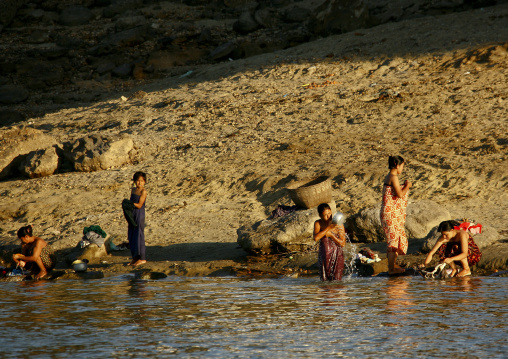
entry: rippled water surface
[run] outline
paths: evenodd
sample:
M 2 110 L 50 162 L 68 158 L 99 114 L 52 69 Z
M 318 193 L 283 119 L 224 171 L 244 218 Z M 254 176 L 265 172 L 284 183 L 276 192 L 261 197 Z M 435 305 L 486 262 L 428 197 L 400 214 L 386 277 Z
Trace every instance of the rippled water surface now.
M 256 279 L 218 278 L 188 278 L 172 277 L 157 281 L 135 280 L 128 275 L 89 281 L 64 280 L 52 282 L 1 283 L 0 319 L 3 325 L 0 358 L 61 358 L 90 357 L 119 358 L 142 357 L 209 358 L 307 358 L 313 357 L 380 358 L 506 358 L 508 354 L 508 278 L 456 278 L 443 281 L 414 278 L 347 278 L 342 282 L 326 285 L 314 278 Z

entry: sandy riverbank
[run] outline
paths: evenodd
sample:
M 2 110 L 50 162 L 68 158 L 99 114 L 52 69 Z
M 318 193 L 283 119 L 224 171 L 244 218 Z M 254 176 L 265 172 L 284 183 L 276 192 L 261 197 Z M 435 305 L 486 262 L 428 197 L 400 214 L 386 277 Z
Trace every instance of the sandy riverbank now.
M 42 106 L 33 113 L 45 113 L 17 125 L 39 129 L 62 143 L 92 133 L 129 134 L 138 150 L 133 163 L 109 170 L 87 173 L 70 172 L 37 179 L 11 179 L 0 183 L 0 242 L 6 246 L 18 243 L 15 234 L 18 228 L 28 223 L 34 224 L 35 234 L 45 239 L 59 251 L 74 247 L 81 238 L 82 227 L 97 224 L 120 242 L 126 239 L 126 224 L 119 205 L 128 196 L 132 174 L 140 169 L 148 174 L 147 224 L 148 268 L 169 272 L 185 261 L 187 267 L 209 268 L 210 272 L 246 263 L 245 253 L 236 245 L 236 228 L 267 217 L 278 204 L 291 204 L 283 188 L 293 181 L 326 174 L 333 178 L 333 194 L 338 208 L 347 215 L 379 203 L 388 154 L 400 154 L 409 161 L 405 175 L 415 183 L 410 199 L 432 199 L 447 208 L 454 217 L 467 217 L 494 228 L 501 234 L 501 241 L 485 252 L 506 253 L 508 244 L 507 212 L 508 208 L 507 123 L 508 28 L 506 24 L 508 5 L 388 24 L 356 32 L 334 36 L 286 50 L 247 59 L 193 68 L 193 75 L 182 78 L 176 76 L 150 83 L 127 83 L 123 91 L 110 94 L 109 100 L 72 107 Z M 103 269 L 116 272 L 128 271 L 129 252 L 104 258 Z M 93 82 L 81 84 L 81 90 L 102 91 Z M 207 274 L 204 269 L 196 269 L 194 275 Z M 138 91 L 144 91 L 142 96 L 130 96 Z M 498 268 L 508 265 L 500 260 Z M 0 135 L 9 129 L 1 128 Z

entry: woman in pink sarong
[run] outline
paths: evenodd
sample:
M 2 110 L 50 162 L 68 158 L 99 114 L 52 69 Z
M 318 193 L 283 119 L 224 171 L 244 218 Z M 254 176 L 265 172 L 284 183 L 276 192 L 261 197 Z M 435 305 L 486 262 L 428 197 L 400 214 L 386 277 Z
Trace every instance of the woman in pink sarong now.
M 341 225 L 332 223 L 332 212 L 329 204 L 323 203 L 318 206 L 318 212 L 320 219 L 314 222 L 314 240 L 320 242 L 318 256 L 318 260 L 320 279 L 323 281 L 341 280 L 344 268 L 344 261 L 343 248 L 346 242 L 344 225 Z
M 390 172 L 385 178 L 383 188 L 383 197 L 380 215 L 381 219 L 381 223 L 386 236 L 387 241 L 388 275 L 403 274 L 405 270 L 396 264 L 397 255 L 405 255 L 408 247 L 408 241 L 404 230 L 406 215 L 406 211 L 409 189 L 413 186 L 407 179 L 401 187 L 398 177 L 402 172 L 404 168 L 404 159 L 399 156 L 390 156 L 388 161 Z

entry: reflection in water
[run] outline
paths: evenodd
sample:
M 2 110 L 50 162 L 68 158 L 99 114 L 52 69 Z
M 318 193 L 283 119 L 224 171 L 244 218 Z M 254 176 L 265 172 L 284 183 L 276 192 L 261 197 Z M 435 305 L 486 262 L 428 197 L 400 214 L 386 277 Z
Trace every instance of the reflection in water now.
M 409 294 L 408 289 L 410 282 L 407 277 L 396 277 L 394 278 L 389 278 L 387 284 L 383 289 L 387 297 L 386 308 L 387 313 L 403 317 L 411 313 L 412 299 L 411 295 Z
M 106 357 L 123 358 L 141 356 L 188 358 L 256 358 L 347 357 L 351 358 L 404 357 L 447 358 L 456 356 L 456 349 L 468 344 L 468 357 L 503 358 L 506 350 L 508 280 L 501 278 L 458 278 L 444 281 L 415 278 L 347 278 L 343 282 L 322 284 L 317 278 L 289 279 L 183 278 L 174 277 L 158 281 L 133 280 L 129 275 L 90 281 L 64 281 L 29 283 L 1 283 L 0 317 L 4 328 L 9 328 L 3 345 L 11 350 L 4 352 L 2 358 L 29 357 L 33 358 Z

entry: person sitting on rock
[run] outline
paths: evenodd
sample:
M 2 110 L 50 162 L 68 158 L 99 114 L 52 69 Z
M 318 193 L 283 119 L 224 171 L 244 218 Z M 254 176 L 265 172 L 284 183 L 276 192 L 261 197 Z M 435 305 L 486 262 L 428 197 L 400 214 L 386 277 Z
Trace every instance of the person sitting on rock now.
M 476 264 L 480 261 L 482 255 L 478 247 L 469 233 L 465 230 L 461 229 L 459 222 L 451 220 L 439 223 L 438 232 L 441 232 L 441 235 L 430 252 L 428 254 L 422 266 L 426 267 L 432 259 L 433 255 L 437 252 L 442 262 L 449 264 L 452 269 L 451 276 L 461 277 L 471 275 L 471 271 L 470 267 Z M 457 274 L 456 264 L 461 264 L 462 270 Z
M 49 271 L 53 269 L 56 264 L 56 258 L 50 245 L 42 239 L 33 235 L 33 230 L 31 225 L 22 227 L 18 230 L 17 235 L 22 242 L 21 253 L 17 253 L 13 255 L 13 259 L 16 265 L 30 271 L 35 277 L 35 279 L 41 279 L 47 275 Z

